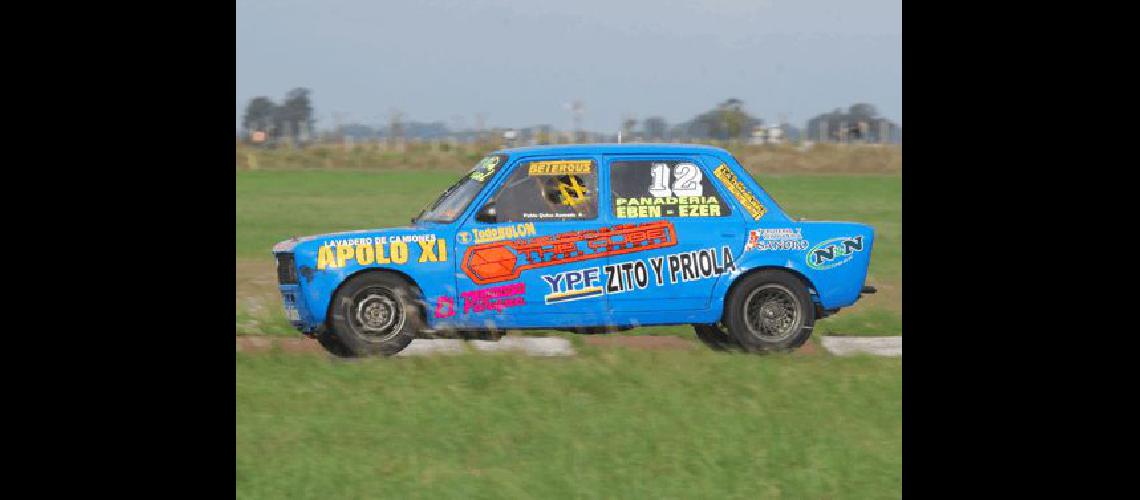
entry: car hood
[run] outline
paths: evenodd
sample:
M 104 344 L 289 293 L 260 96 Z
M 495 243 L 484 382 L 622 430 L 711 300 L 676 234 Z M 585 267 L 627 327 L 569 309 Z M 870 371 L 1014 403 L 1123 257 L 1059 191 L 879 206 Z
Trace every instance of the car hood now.
M 414 234 L 433 229 L 423 225 L 411 225 L 398 227 L 357 230 L 328 233 L 299 237 L 295 237 L 276 243 L 271 250 L 274 254 L 293 252 L 298 245 L 309 242 L 317 241 L 335 244 L 339 241 L 346 242 L 359 238 L 382 236 L 399 236 L 409 234 Z

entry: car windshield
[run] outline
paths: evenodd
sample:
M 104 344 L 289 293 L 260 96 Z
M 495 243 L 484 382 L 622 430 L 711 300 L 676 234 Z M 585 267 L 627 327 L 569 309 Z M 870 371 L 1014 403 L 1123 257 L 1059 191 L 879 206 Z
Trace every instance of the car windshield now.
M 412 222 L 428 221 L 435 222 L 452 222 L 464 211 L 485 185 L 501 168 L 506 162 L 508 157 L 504 155 L 492 155 L 485 157 L 453 185 L 443 192 L 441 196 L 421 212 Z

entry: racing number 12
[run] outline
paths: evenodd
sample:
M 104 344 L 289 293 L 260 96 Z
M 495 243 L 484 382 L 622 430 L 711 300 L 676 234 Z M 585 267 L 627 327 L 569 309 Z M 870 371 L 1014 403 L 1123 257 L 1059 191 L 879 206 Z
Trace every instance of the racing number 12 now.
M 698 167 L 691 163 L 681 163 L 676 165 L 674 174 L 676 178 L 671 189 L 667 186 L 670 175 L 670 170 L 668 165 L 664 163 L 653 163 L 651 171 L 652 179 L 649 191 L 654 197 L 685 196 L 700 196 L 704 193 L 701 183 L 703 175 Z

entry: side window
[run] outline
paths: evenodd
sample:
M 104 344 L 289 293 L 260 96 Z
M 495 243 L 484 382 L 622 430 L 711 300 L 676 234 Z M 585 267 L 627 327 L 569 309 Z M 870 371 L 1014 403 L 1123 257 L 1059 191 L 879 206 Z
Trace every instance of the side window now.
M 720 197 L 709 178 L 699 166 L 688 160 L 657 161 L 616 161 L 611 164 L 612 213 L 618 218 L 667 217 L 722 217 L 730 215 L 731 209 Z
M 571 160 L 544 160 L 524 162 L 515 168 L 493 199 L 498 222 L 530 222 L 548 220 L 591 220 L 597 217 L 598 204 L 596 192 L 597 180 L 597 164 L 591 159 Z

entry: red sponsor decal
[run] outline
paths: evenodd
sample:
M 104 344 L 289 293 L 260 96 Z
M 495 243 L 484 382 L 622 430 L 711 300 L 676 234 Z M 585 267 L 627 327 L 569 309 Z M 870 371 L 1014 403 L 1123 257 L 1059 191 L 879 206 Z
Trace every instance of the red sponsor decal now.
M 636 224 L 625 224 L 595 229 L 566 232 L 553 235 L 483 244 L 469 247 L 463 257 L 461 268 L 475 283 L 480 285 L 517 279 L 523 271 L 545 267 L 674 246 L 678 242 L 672 222 L 667 220 Z

